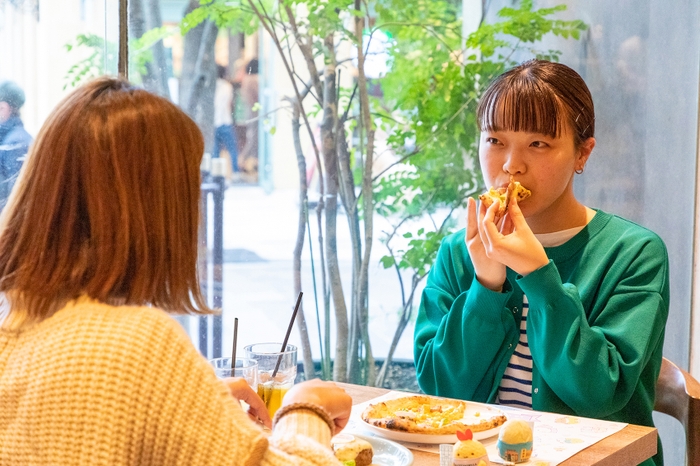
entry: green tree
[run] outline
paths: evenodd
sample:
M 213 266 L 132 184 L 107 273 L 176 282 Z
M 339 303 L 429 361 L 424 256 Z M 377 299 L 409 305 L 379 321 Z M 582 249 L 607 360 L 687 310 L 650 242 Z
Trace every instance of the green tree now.
M 547 33 L 578 39 L 587 26 L 581 21 L 562 21 L 551 18 L 565 9 L 565 5 L 535 10 L 531 0 L 523 0 L 518 8 L 503 8 L 498 13 L 499 21 L 493 24 L 481 24 L 477 31 L 465 38 L 461 36 L 460 14 L 454 4 L 445 0 L 411 0 L 408 6 L 404 0 L 381 0 L 376 7 L 378 21 L 372 31 L 385 30 L 394 38 L 391 54 L 391 70 L 382 80 L 383 99 L 375 103 L 381 125 L 389 136 L 387 142 L 397 157 L 397 162 L 375 178 L 375 204 L 377 212 L 391 220 L 393 228 L 381 237 L 389 253 L 381 258 L 384 268 L 395 268 L 400 283 L 402 302 L 399 321 L 389 353 L 380 372 L 378 382 L 382 382 L 399 338 L 413 315 L 413 300 L 417 286 L 425 278 L 443 237 L 453 231 L 457 223 L 453 213 L 466 205 L 466 200 L 484 189 L 478 166 L 478 148 L 479 130 L 476 120 L 476 107 L 480 96 L 492 79 L 516 63 L 516 58 L 538 58 L 557 60 L 560 54 L 558 50 L 540 50 L 535 46 Z M 429 217 L 432 228 L 421 227 L 415 232 L 412 221 Z M 404 283 L 401 271 L 409 272 L 410 280 Z
M 298 234 L 294 253 L 295 291 L 301 291 L 301 254 L 309 219 L 305 159 L 301 142 L 302 131 L 309 134 L 320 175 L 321 199 L 315 211 L 320 233 L 320 262 L 325 329 L 321 351 L 323 377 L 368 384 L 381 383 L 400 336 L 412 317 L 415 289 L 428 272 L 442 238 L 454 228 L 453 212 L 482 189 L 476 156 L 479 130 L 474 115 L 480 93 L 490 80 L 525 54 L 555 60 L 560 52 L 533 48 L 546 33 L 577 38 L 586 25 L 579 21 L 562 21 L 551 18 L 565 6 L 534 10 L 531 0 L 523 0 L 518 8 L 504 8 L 499 11 L 500 22 L 483 25 L 467 38 L 461 37 L 461 18 L 457 7 L 447 0 L 380 0 L 362 3 L 358 0 L 200 0 L 200 6 L 183 19 L 183 32 L 209 19 L 219 26 L 250 32 L 260 25 L 273 41 L 295 93 L 289 99 L 300 184 Z M 401 315 L 392 346 L 377 380 L 369 333 L 368 278 L 374 229 L 372 221 L 375 211 L 393 221 L 393 229 L 383 238 L 389 252 L 380 262 L 397 270 L 402 296 Z M 391 35 L 390 70 L 381 80 L 382 98 L 372 98 L 364 66 L 366 50 L 378 30 Z M 339 199 L 345 210 L 353 248 L 352 289 L 346 294 L 342 287 L 337 257 L 336 237 Z M 386 144 L 398 161 L 383 173 L 373 173 L 377 127 L 387 135 Z M 303 310 L 300 311 L 305 371 L 314 370 Z M 428 215 L 434 228 L 411 231 L 411 220 Z M 341 86 L 339 76 L 344 68 L 357 74 L 351 86 Z M 331 311 L 336 320 L 334 358 L 330 341 Z M 317 147 L 313 135 L 314 125 L 320 126 L 321 142 Z M 401 271 L 410 272 L 410 282 L 404 285 Z M 406 244 L 393 246 L 399 236 Z M 300 53 L 301 62 L 294 59 L 293 53 Z

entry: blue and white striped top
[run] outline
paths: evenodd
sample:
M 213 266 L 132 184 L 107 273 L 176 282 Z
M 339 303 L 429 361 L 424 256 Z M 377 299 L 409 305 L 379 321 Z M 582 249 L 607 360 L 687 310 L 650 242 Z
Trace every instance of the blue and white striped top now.
M 497 402 L 503 405 L 528 409 L 532 409 L 532 378 L 533 362 L 527 339 L 527 318 L 529 307 L 527 297 L 523 295 L 523 308 L 519 340 L 514 352 L 509 361 L 506 370 L 499 386 Z M 535 234 L 536 237 L 544 247 L 554 247 L 563 244 L 582 230 L 583 226 L 546 234 Z M 594 212 L 589 209 L 587 223 L 593 218 Z
M 526 330 L 527 326 L 527 316 L 529 307 L 527 297 L 524 295 L 522 318 L 520 325 L 520 335 L 519 340 L 514 352 L 509 361 L 498 390 L 498 403 L 502 405 L 517 407 L 521 408 L 532 409 L 532 372 L 533 362 L 528 343 Z

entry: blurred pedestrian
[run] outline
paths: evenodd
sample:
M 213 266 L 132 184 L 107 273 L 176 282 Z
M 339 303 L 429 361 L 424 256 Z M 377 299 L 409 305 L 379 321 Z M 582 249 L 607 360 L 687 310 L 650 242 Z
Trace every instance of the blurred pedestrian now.
M 219 157 L 222 145 L 229 154 L 231 160 L 232 174 L 234 181 L 239 177 L 238 156 L 238 151 L 236 137 L 233 128 L 233 86 L 226 78 L 226 67 L 217 64 L 217 77 L 214 101 L 214 119 L 215 131 L 214 144 L 212 156 L 215 158 Z
M 258 165 L 258 112 L 256 104 L 259 102 L 259 90 L 258 69 L 259 65 L 257 59 L 251 59 L 246 66 L 241 85 L 241 92 L 245 103 L 246 119 L 246 143 L 242 152 L 241 157 L 244 169 L 248 172 L 256 172 Z
M 23 90 L 15 83 L 11 81 L 5 81 L 0 84 L 0 208 L 4 206 L 32 141 L 32 138 L 26 130 L 20 117 L 20 110 L 25 102 L 25 95 Z

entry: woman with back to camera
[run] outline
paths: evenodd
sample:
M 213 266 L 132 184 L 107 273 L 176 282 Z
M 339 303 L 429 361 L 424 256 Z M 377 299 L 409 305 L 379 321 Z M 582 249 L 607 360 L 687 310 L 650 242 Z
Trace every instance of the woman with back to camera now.
M 511 199 L 505 217 L 498 221 L 499 202 L 487 207 L 468 199 L 467 228 L 444 239 L 425 288 L 416 324 L 414 353 L 419 384 L 426 393 L 476 401 L 653 426 L 652 413 L 661 360 L 669 298 L 668 255 L 662 240 L 655 233 L 620 217 L 584 206 L 574 195 L 572 179 L 583 171 L 594 146 L 595 117 L 591 95 L 580 75 L 565 65 L 532 59 L 500 75 L 483 94 L 477 110 L 481 131 L 479 158 L 486 186 L 506 187 L 512 179 L 532 191 L 530 197 L 520 202 Z M 660 441 L 658 454 L 644 464 L 663 464 Z
M 240 378 L 222 383 L 176 322 L 164 312 L 210 313 L 200 293 L 196 270 L 200 159 L 204 150 L 202 135 L 194 122 L 172 103 L 115 78 L 99 78 L 75 90 L 59 104 L 43 125 L 0 220 L 0 287 L 7 301 L 0 319 L 0 465 L 338 465 L 330 448 L 330 436 L 348 422 L 351 398 L 334 384 L 314 380 L 296 385 L 287 393 L 269 438 L 242 410 L 238 398 L 250 403 L 251 414 L 270 426 L 264 403 Z

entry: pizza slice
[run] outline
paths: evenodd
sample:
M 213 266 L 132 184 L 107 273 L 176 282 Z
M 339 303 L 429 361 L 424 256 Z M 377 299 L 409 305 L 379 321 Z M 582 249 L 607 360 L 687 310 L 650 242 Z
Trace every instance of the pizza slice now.
M 507 210 L 510 200 L 515 197 L 519 203 L 531 196 L 531 191 L 523 186 L 511 176 L 508 187 L 494 188 L 493 186 L 486 192 L 480 195 L 479 198 L 488 209 L 494 202 L 498 202 L 500 205 L 496 214 L 495 220 L 497 221 L 504 216 Z

